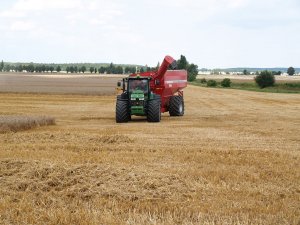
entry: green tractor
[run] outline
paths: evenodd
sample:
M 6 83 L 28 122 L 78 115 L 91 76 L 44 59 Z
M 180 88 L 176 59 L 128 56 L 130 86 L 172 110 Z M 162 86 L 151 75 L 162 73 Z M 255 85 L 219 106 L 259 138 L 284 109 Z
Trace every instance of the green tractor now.
M 141 116 L 146 116 L 149 123 L 150 122 L 160 122 L 161 118 L 161 99 L 160 95 L 155 94 L 151 91 L 150 87 L 150 83 L 151 77 L 141 77 L 137 76 L 133 77 L 124 78 L 122 84 L 123 82 L 123 93 L 117 96 L 116 109 L 116 123 L 122 123 L 130 121 L 132 115 Z M 121 87 L 121 82 L 118 82 L 118 86 Z

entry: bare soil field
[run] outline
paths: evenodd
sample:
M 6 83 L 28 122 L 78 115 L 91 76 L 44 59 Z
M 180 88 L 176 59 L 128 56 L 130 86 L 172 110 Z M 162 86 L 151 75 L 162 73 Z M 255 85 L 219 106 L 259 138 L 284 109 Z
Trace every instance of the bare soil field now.
M 46 115 L 56 118 L 56 125 L 36 128 L 21 132 L 0 134 L 0 224 L 247 224 L 300 224 L 300 94 L 279 94 L 220 89 L 213 89 L 190 86 L 185 90 L 185 116 L 176 118 L 164 113 L 161 123 L 155 124 L 147 123 L 144 118 L 138 118 L 127 124 L 116 124 L 114 119 L 115 109 L 115 96 L 70 95 L 9 93 L 0 93 L 0 115 Z M 112 87 L 107 93 L 114 92 Z
M 114 94 L 114 88 L 116 87 L 117 81 L 121 79 L 122 76 L 118 75 L 73 75 L 61 74 L 57 75 L 43 74 L 35 74 L 13 73 L 0 73 L 0 92 L 30 93 L 57 93 L 66 94 L 64 93 L 74 94 L 79 93 L 83 94 L 102 95 L 110 95 Z

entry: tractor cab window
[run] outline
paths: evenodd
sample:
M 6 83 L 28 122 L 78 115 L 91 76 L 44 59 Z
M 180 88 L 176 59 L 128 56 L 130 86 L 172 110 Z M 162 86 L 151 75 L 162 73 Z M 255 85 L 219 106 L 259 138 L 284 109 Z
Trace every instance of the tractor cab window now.
M 148 91 L 148 80 L 138 79 L 132 79 L 128 81 L 129 88 L 129 92 L 134 92 L 132 91 L 140 90 L 144 92 L 145 93 L 149 92 Z

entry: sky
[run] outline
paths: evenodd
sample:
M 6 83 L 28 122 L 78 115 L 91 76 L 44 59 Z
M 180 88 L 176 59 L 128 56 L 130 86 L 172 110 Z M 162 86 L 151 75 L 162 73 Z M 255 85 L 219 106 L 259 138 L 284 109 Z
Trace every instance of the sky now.
M 69 63 L 89 62 L 94 63 L 105 63 L 136 64 L 154 66 L 166 55 L 170 55 L 176 59 L 185 54 L 188 61 L 196 64 L 201 68 L 258 67 L 300 67 L 300 0 L 125 0 L 1 0 L 0 9 L 0 60 L 12 62 Z

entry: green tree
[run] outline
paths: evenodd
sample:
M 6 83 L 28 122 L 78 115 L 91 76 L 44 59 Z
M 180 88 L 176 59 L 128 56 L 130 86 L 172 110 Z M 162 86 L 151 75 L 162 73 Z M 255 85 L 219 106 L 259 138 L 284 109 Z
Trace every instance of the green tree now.
M 90 67 L 90 73 L 93 73 L 95 68 L 94 67 Z
M 177 69 L 181 70 L 182 69 L 187 70 L 188 66 L 188 62 L 185 56 L 181 55 L 179 60 L 177 60 Z
M 204 78 L 202 78 L 201 80 L 200 78 L 200 83 L 203 84 L 207 82 L 208 81 Z
M 17 72 L 17 67 L 14 65 L 10 65 L 10 70 L 14 71 L 12 72 Z
M 27 66 L 26 71 L 32 73 L 36 70 L 35 69 L 34 65 L 35 64 L 31 63 Z
M 85 65 L 84 67 L 83 65 L 81 68 L 82 73 L 85 73 L 86 69 Z
M 41 71 L 44 72 L 46 71 L 46 66 L 44 65 L 41 66 Z
M 73 73 L 74 73 L 75 69 L 74 70 L 74 66 L 70 66 L 70 72 Z
M 96 67 L 95 66 L 94 70 L 95 75 L 98 71 Z
M 221 86 L 224 87 L 230 87 L 231 85 L 231 80 L 228 78 L 226 78 L 221 81 Z
M 61 68 L 59 64 L 56 69 L 56 70 L 58 73 L 61 72 L 62 69 Z
M 66 72 L 69 73 L 70 71 L 70 67 L 68 65 L 66 68 Z
M 106 68 L 102 66 L 101 66 L 98 71 L 100 74 L 104 74 L 106 70 Z
M 23 70 L 23 65 L 19 64 L 19 66 L 18 64 L 16 69 L 18 72 L 22 72 Z
M 0 66 L 0 72 L 2 72 L 4 68 L 4 63 L 2 59 Z
M 36 73 L 40 73 L 42 70 L 41 71 L 41 66 L 40 65 L 36 65 L 35 67 L 35 71 Z
M 295 69 L 293 67 L 289 67 L 287 71 L 288 75 L 293 76 L 295 73 Z
M 12 68 L 11 69 L 11 65 L 7 64 L 6 63 L 3 70 L 6 72 L 10 72 Z
M 208 80 L 207 83 L 207 87 L 216 87 L 217 86 L 217 82 L 214 80 Z
M 281 71 L 272 71 L 272 74 L 275 75 L 281 75 Z
M 117 66 L 116 68 L 115 66 L 115 72 L 114 70 L 115 74 L 123 74 L 123 68 L 121 66 Z
M 54 66 L 50 66 L 49 69 L 52 74 L 54 70 Z
M 198 74 L 198 67 L 197 65 L 192 63 L 190 65 L 185 56 L 181 55 L 179 60 L 177 60 L 177 69 L 183 70 L 187 70 L 188 74 L 188 81 L 190 82 L 195 80 Z
M 136 68 L 131 66 L 132 67 L 128 66 L 126 67 L 125 68 L 125 74 L 135 73 Z M 156 69 L 157 68 L 153 69 L 156 70 Z
M 260 88 L 264 88 L 266 87 L 273 86 L 275 82 L 275 78 L 273 74 L 272 73 L 272 72 L 265 70 L 260 73 L 260 75 L 258 75 L 255 77 L 255 81 Z
M 249 75 L 251 73 L 245 69 L 243 71 L 243 75 Z
M 188 81 L 191 82 L 195 80 L 198 74 L 198 66 L 192 63 L 193 64 L 189 64 L 187 68 L 188 76 Z
M 112 62 L 110 65 L 106 70 L 107 74 L 115 74 L 115 66 Z
M 130 72 L 130 67 L 128 66 L 126 66 L 124 70 L 125 74 L 129 74 Z

